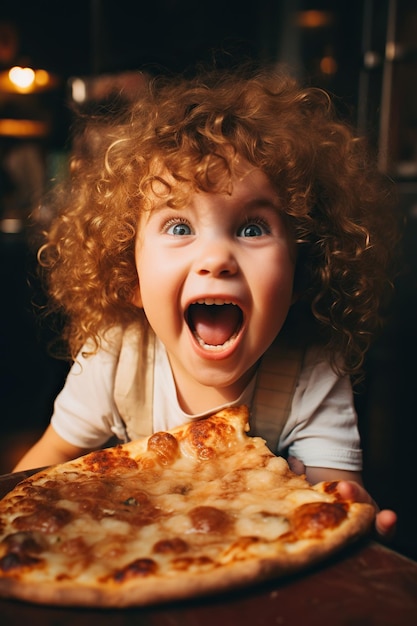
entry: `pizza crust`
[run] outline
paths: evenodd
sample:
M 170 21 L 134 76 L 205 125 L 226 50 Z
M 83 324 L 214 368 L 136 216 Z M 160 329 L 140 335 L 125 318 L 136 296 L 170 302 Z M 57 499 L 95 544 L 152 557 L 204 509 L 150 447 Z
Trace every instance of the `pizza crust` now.
M 245 407 L 223 410 L 212 417 L 143 439 L 88 455 L 38 473 L 22 482 L 0 502 L 0 595 L 37 603 L 65 606 L 112 607 L 141 606 L 228 591 L 307 569 L 368 532 L 374 520 L 374 508 L 370 505 L 340 501 L 334 484 L 322 483 L 313 487 L 303 478 L 292 473 L 285 460 L 272 454 L 261 439 L 248 437 L 248 413 Z

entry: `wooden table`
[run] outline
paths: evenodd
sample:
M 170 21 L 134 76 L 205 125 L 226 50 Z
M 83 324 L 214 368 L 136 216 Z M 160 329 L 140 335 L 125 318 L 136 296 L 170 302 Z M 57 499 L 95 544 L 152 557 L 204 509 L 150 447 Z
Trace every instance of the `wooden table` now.
M 318 567 L 286 580 L 275 581 L 232 594 L 205 598 L 194 601 L 140 609 L 106 610 L 63 609 L 26 604 L 16 601 L 0 600 L 0 626 L 108 626 L 313 626 L 417 626 L 417 563 L 373 541 L 365 541 L 352 547 Z M 20 480 L 31 474 L 23 472 L 18 474 L 0 476 L 0 498 L 4 495 Z

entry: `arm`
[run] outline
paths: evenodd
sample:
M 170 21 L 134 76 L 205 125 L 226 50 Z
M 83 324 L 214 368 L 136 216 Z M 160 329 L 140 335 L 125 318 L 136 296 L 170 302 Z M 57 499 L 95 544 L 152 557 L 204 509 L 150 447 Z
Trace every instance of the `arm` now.
M 338 486 L 338 491 L 343 499 L 373 504 L 376 510 L 376 520 L 375 525 L 376 531 L 380 538 L 388 539 L 394 536 L 397 519 L 395 512 L 388 510 L 380 510 L 378 506 L 364 487 L 361 474 L 358 472 L 353 472 L 345 470 L 336 470 L 327 468 L 313 467 L 305 467 L 301 462 L 294 458 L 290 458 L 289 463 L 292 470 L 297 474 L 305 473 L 308 481 L 312 484 L 324 481 L 341 481 Z
M 68 461 L 100 447 L 112 436 L 115 416 L 117 412 L 113 398 L 113 391 L 117 354 L 106 350 L 102 350 L 89 358 L 84 356 L 81 350 L 68 375 L 65 384 L 55 400 L 53 413 L 50 424 L 42 436 L 15 466 L 14 471 L 43 467 Z
M 292 412 L 283 433 L 279 452 L 285 456 L 288 450 L 290 467 L 296 473 L 301 474 L 305 473 L 308 481 L 312 484 L 324 481 L 339 481 L 338 490 L 343 499 L 374 504 L 376 511 L 376 531 L 381 537 L 388 538 L 395 533 L 396 514 L 389 510 L 380 511 L 373 499 L 364 488 L 360 469 L 362 465 L 362 456 L 351 384 L 348 376 L 340 377 L 334 372 L 326 361 L 318 360 L 313 349 L 307 353 L 299 384 L 294 395 Z M 339 463 L 342 458 L 348 470 L 330 469 L 335 461 Z M 305 459 L 303 463 L 297 459 Z
M 51 425 L 49 425 L 42 437 L 34 444 L 18 463 L 14 469 L 13 472 L 29 469 L 38 468 L 65 462 L 88 452 L 88 450 L 74 446 L 66 441 L 58 435 Z

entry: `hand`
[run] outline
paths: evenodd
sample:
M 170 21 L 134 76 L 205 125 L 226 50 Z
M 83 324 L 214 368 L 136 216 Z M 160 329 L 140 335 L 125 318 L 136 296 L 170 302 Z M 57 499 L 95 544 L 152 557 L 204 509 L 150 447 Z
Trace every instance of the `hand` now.
M 308 481 L 312 484 L 324 481 L 338 481 L 338 492 L 343 499 L 372 504 L 375 508 L 376 512 L 375 530 L 379 538 L 385 540 L 391 540 L 395 533 L 397 520 L 397 515 L 392 510 L 380 510 L 376 503 L 362 485 L 361 473 L 341 470 L 335 470 L 327 468 L 306 467 L 302 462 L 292 456 L 288 460 L 291 470 L 298 474 L 305 474 Z
M 396 528 L 397 516 L 395 512 L 387 509 L 381 510 L 364 487 L 356 482 L 343 480 L 338 483 L 338 492 L 343 499 L 372 504 L 376 510 L 375 530 L 380 539 L 389 540 L 394 536 Z

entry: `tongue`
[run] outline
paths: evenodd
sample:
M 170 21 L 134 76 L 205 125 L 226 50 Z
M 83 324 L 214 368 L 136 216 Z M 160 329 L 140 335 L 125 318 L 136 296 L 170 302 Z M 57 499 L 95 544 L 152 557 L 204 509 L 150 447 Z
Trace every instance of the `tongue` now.
M 238 328 L 240 324 L 240 308 L 234 305 L 197 305 L 190 306 L 189 317 L 190 326 L 205 343 L 209 345 L 222 345 L 231 337 Z

